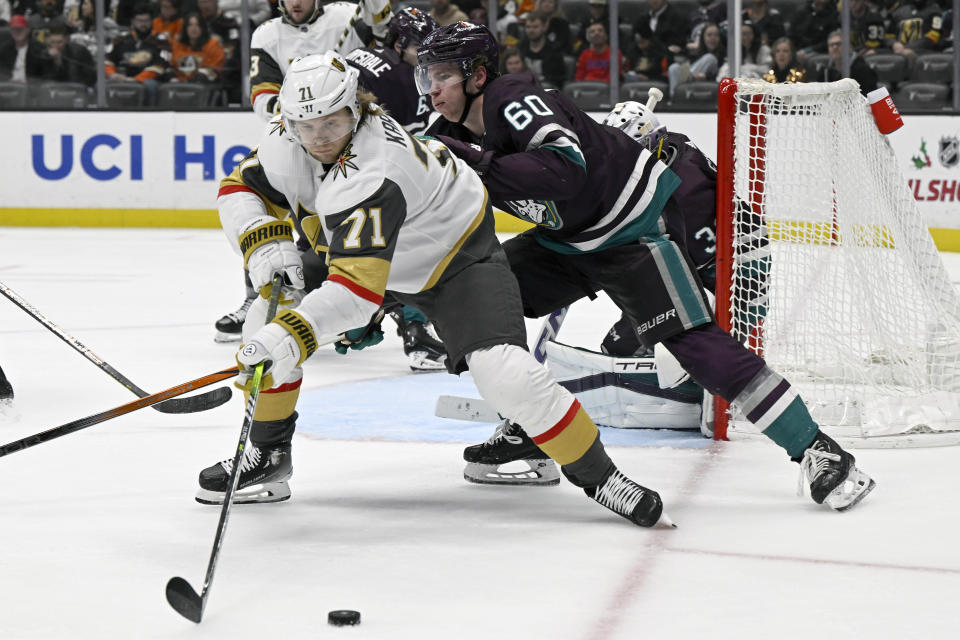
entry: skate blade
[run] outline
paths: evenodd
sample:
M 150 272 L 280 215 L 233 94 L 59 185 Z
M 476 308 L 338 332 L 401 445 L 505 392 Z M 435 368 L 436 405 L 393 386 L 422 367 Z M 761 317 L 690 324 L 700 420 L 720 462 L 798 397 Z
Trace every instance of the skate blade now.
M 492 485 L 554 486 L 560 484 L 560 473 L 555 463 L 550 459 L 519 460 L 504 464 L 512 464 L 518 462 L 524 463 L 529 467 L 525 470 L 517 471 L 508 471 L 500 469 L 503 465 L 476 463 L 468 463 L 464 470 L 464 479 L 470 483 Z
M 408 354 L 409 366 L 412 371 L 417 372 L 446 371 L 446 356 L 439 361 L 430 359 L 428 353 L 424 351 L 412 351 Z
M 855 506 L 865 498 L 876 486 L 875 481 L 868 475 L 853 466 L 845 480 L 824 499 L 824 504 L 839 512 L 847 511 Z
M 233 504 L 275 503 L 287 500 L 292 496 L 287 481 L 252 485 L 236 492 L 233 499 Z M 225 493 L 207 490 L 201 488 L 195 497 L 196 501 L 202 504 L 213 505 L 222 505 Z
M 242 335 L 238 333 L 236 334 L 223 333 L 218 331 L 214 337 L 214 343 L 221 343 L 240 342 L 242 338 Z

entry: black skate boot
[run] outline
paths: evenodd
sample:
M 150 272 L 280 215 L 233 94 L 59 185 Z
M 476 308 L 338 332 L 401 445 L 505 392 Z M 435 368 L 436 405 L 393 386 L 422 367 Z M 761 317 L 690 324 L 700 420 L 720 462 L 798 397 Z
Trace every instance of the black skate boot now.
M 494 434 L 484 443 L 467 447 L 464 451 L 463 456 L 467 464 L 464 470 L 464 477 L 467 481 L 480 484 L 539 485 L 557 485 L 560 481 L 559 471 L 554 461 L 541 451 L 537 446 L 525 433 L 520 426 L 504 420 L 497 428 Z M 500 467 L 515 462 L 520 469 L 510 470 Z
M 802 495 L 804 479 L 808 482 L 812 499 L 818 504 L 825 504 L 836 511 L 845 511 L 859 503 L 875 486 L 874 480 L 856 467 L 854 456 L 842 449 L 839 444 L 819 430 L 817 435 L 810 447 L 805 451 L 802 457 L 792 459 L 800 463 L 801 471 L 798 483 L 798 495 Z
M 247 297 L 239 308 L 235 311 L 227 314 L 222 317 L 214 324 L 217 331 L 214 340 L 219 343 L 223 343 L 239 341 L 242 339 L 242 328 L 249 309 L 251 305 L 256 298 L 256 292 L 254 295 Z
M 235 504 L 277 502 L 289 499 L 291 494 L 288 483 L 292 473 L 291 443 L 285 443 L 261 448 L 249 442 L 241 460 L 240 474 L 234 500 Z M 199 478 L 200 489 L 196 497 L 197 501 L 204 504 L 222 504 L 231 473 L 233 460 L 229 459 L 218 463 L 201 471 Z
M 5 403 L 9 404 L 13 402 L 14 394 L 12 386 L 6 377 L 1 367 L 0 370 L 0 403 Z
M 443 343 L 431 335 L 425 323 L 415 320 L 404 321 L 402 311 L 395 311 L 390 313 L 398 325 L 398 335 L 402 336 L 404 352 L 408 357 L 411 370 L 416 371 L 430 371 L 445 370 L 447 354 Z
M 664 513 L 662 501 L 658 493 L 642 486 L 629 479 L 616 468 L 600 486 L 583 488 L 586 495 L 603 506 L 642 527 L 652 527 L 659 522 L 669 526 L 675 526 L 669 517 Z

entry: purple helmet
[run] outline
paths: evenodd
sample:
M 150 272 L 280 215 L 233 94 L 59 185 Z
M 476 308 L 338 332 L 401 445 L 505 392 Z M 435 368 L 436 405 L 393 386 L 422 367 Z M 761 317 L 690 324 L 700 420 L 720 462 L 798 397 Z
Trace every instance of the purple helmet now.
M 409 7 L 396 12 L 391 19 L 388 27 L 389 31 L 384 43 L 388 48 L 392 48 L 394 44 L 399 44 L 401 49 L 405 49 L 411 44 L 419 44 L 432 32 L 440 27 L 435 19 L 426 12 L 413 7 Z
M 418 68 L 425 68 L 437 62 L 458 62 L 465 79 L 471 76 L 479 66 L 485 67 L 491 79 L 499 76 L 499 52 L 497 40 L 491 31 L 485 25 L 459 21 L 435 30 L 423 40 L 418 51 Z

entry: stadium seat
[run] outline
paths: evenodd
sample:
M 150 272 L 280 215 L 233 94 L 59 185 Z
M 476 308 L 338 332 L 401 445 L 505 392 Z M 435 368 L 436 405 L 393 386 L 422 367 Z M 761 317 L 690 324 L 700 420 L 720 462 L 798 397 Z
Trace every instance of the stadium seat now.
M 176 109 L 207 106 L 210 94 L 208 85 L 192 83 L 168 83 L 160 86 L 157 96 L 157 106 Z
M 647 80 L 648 81 L 635 81 L 622 84 L 620 88 L 620 101 L 626 101 L 630 100 L 640 102 L 645 104 L 649 96 L 649 88 L 654 87 L 659 88 L 665 96 L 669 96 L 668 86 L 667 82 Z
M 612 108 L 610 97 L 610 87 L 608 83 L 592 81 L 574 81 L 566 84 L 563 88 L 563 93 L 570 97 L 581 110 L 588 111 L 605 111 Z
M 647 2 L 638 0 L 620 0 L 618 6 L 619 22 L 631 25 L 649 8 Z
M 830 63 L 831 59 L 829 54 L 812 54 L 806 58 L 805 66 L 808 75 L 806 80 L 820 82 L 824 81 L 824 70 Z
M 106 105 L 109 107 L 138 107 L 142 106 L 144 102 L 145 88 L 140 82 L 109 82 L 106 86 Z
M 892 97 L 899 111 L 903 113 L 919 113 L 923 112 L 930 113 L 940 112 L 950 108 L 950 90 L 947 86 L 939 84 L 925 83 L 903 82 Z
M 88 87 L 81 83 L 45 83 L 38 85 L 31 85 L 30 90 L 32 106 L 41 108 L 60 109 L 82 109 L 87 106 L 89 95 Z
M 673 108 L 701 111 L 707 110 L 716 111 L 717 107 L 718 83 L 711 81 L 695 81 L 681 84 L 676 87 L 671 102 Z
M 18 82 L 0 82 L 0 109 L 21 109 L 25 107 L 27 103 L 27 88 L 26 84 Z
M 912 82 L 922 82 L 947 85 L 952 83 L 954 70 L 952 54 L 942 53 L 927 53 L 921 55 L 917 58 L 909 79 Z
M 565 80 L 569 82 L 573 80 L 575 76 L 577 62 L 577 58 L 571 55 L 565 55 L 563 56 L 565 68 Z
M 907 70 L 908 66 L 906 57 L 900 54 L 888 53 L 877 53 L 872 55 L 864 56 L 864 60 L 872 67 L 877 74 L 878 80 L 895 85 L 907 79 Z

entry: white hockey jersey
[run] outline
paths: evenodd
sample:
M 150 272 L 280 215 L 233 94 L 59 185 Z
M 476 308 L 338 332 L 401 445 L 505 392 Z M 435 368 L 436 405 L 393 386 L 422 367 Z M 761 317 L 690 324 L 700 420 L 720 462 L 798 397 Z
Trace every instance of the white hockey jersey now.
M 272 108 L 289 65 L 296 57 L 333 50 L 345 54 L 357 48 L 366 46 L 353 27 L 347 28 L 357 11 L 358 4 L 346 2 L 334 2 L 324 5 L 322 13 L 311 24 L 293 25 L 280 18 L 268 20 L 256 28 L 251 39 L 251 57 L 250 66 L 251 102 L 256 113 L 266 122 L 275 116 Z M 346 28 L 347 33 L 339 47 L 337 45 Z

